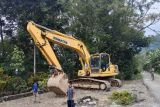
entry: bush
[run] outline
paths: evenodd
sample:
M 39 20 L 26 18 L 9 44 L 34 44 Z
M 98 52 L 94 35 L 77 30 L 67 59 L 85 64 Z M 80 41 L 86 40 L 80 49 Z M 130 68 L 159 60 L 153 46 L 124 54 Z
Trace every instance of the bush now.
M 41 72 L 37 72 L 36 76 L 37 75 L 38 76 L 42 79 L 48 78 L 49 74 L 50 73 Z
M 47 80 L 49 79 L 43 79 L 43 80 L 38 82 L 39 86 L 39 89 L 42 90 L 46 90 L 47 88 Z
M 0 67 L 0 76 L 3 75 L 4 71 L 4 69 Z
M 50 74 L 43 72 L 37 72 L 35 76 L 33 74 L 28 78 L 27 83 L 29 87 L 32 87 L 32 85 L 34 81 L 35 80 L 40 81 L 44 81 L 44 79 L 48 79 L 48 75 Z
M 27 84 L 25 81 L 26 80 L 24 80 L 20 77 L 12 77 L 8 78 L 6 86 L 6 90 L 10 92 L 12 92 L 12 94 L 16 94 L 19 93 L 24 92 L 28 89 Z
M 38 76 L 36 74 L 35 76 L 31 75 L 28 79 L 27 81 L 27 85 L 30 87 L 32 87 L 32 86 L 34 82 L 34 80 L 39 81 L 42 79 Z
M 4 90 L 6 86 L 6 81 L 0 80 L 0 92 L 4 91 Z
M 113 92 L 112 93 L 111 97 L 112 101 L 113 101 L 118 104 L 124 105 L 128 105 L 134 102 L 135 98 L 135 96 L 131 93 L 130 93 L 127 91 L 121 91 L 117 92 L 119 91 L 115 91 Z

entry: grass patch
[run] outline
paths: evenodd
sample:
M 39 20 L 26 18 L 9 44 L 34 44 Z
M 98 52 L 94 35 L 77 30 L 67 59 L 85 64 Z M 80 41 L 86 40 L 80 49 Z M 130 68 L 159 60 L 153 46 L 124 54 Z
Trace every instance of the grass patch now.
M 123 91 L 113 91 L 111 96 L 110 97 L 112 101 L 118 104 L 123 105 L 128 105 L 134 102 L 136 98 L 133 94 L 125 90 Z

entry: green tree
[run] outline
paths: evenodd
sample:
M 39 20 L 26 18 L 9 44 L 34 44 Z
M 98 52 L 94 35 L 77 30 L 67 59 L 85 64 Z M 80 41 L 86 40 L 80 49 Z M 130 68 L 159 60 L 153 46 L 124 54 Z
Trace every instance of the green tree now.
M 25 70 L 24 64 L 24 60 L 25 56 L 23 51 L 21 50 L 16 46 L 14 46 L 13 52 L 11 54 L 11 58 L 10 69 L 13 71 L 15 71 L 17 68 L 19 72 L 24 72 Z
M 111 56 L 112 62 L 119 65 L 120 71 L 124 79 L 131 79 L 133 76 L 137 71 L 137 64 L 135 63 L 134 56 L 140 52 L 142 48 L 147 46 L 150 42 L 149 38 L 144 36 L 143 26 L 144 22 L 137 22 L 139 26 L 139 29 L 138 27 L 135 20 L 141 15 L 137 13 L 136 2 L 135 3 L 134 1 L 132 6 L 129 1 L 123 0 L 114 0 L 110 1 L 106 0 L 72 0 L 61 0 L 62 4 L 66 7 L 66 12 L 64 12 L 62 16 L 65 18 L 67 17 L 68 19 L 68 25 L 65 29 L 70 33 L 71 33 L 77 38 L 81 40 L 86 44 L 89 49 L 91 53 L 100 52 L 106 52 L 110 54 L 111 54 Z M 144 8 L 141 3 L 139 4 L 144 10 Z M 139 12 L 144 16 L 143 13 Z
M 24 52 L 26 57 L 24 60 L 26 71 L 31 72 L 33 69 L 33 44 L 30 43 L 30 38 L 28 33 L 26 29 L 27 21 L 32 20 L 39 24 L 40 24 L 52 29 L 57 29 L 63 31 L 62 24 L 62 23 L 65 24 L 65 20 L 62 20 L 60 16 L 60 14 L 63 10 L 63 9 L 62 5 L 57 1 L 59 0 L 40 0 L 36 1 L 30 0 L 23 1 L 25 0 L 12 0 L 14 1 L 6 0 L 1 0 L 0 5 L 0 11 L 4 18 L 5 16 L 8 23 L 9 22 L 13 22 L 14 27 L 16 28 L 16 32 L 13 38 L 14 44 L 21 48 Z M 37 70 L 47 70 L 48 65 L 43 63 L 45 63 L 43 56 L 37 52 Z

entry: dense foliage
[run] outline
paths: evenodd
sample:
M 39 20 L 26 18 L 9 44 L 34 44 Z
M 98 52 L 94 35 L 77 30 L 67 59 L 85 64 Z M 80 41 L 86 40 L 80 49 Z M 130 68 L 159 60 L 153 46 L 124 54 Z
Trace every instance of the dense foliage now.
M 0 97 L 2 95 L 15 94 L 23 92 L 28 91 L 28 89 L 27 84 L 25 80 L 18 76 L 7 76 L 9 75 L 2 73 L 4 72 L 3 68 L 0 68 L 0 73 L 1 71 L 0 76 Z
M 130 79 L 134 77 L 134 75 L 138 73 L 136 61 L 134 60 L 134 56 L 140 52 L 142 48 L 148 46 L 150 39 L 144 36 L 144 32 L 136 28 L 136 26 L 129 26 L 132 24 L 134 25 L 137 13 L 132 9 L 134 8 L 130 6 L 130 4 L 126 5 L 124 0 L 114 0 L 110 1 L 102 0 L 103 1 L 95 0 L 90 1 L 86 0 L 83 0 L 83 2 L 80 0 L 61 0 L 62 4 L 63 5 L 64 5 L 66 11 L 61 15 L 64 17 L 68 19 L 68 25 L 65 29 L 70 33 L 74 35 L 75 35 L 75 37 L 83 41 L 87 46 L 91 53 L 100 52 L 106 52 L 110 54 L 111 54 L 111 59 L 113 64 L 118 64 L 121 72 L 121 76 L 125 79 Z
M 40 72 L 38 72 L 36 76 L 32 76 L 34 75 L 32 73 L 28 78 L 28 80 L 26 80 L 23 78 L 19 76 L 7 76 L 9 75 L 2 73 L 5 72 L 2 67 L 1 69 L 0 67 L 0 97 L 6 95 L 18 94 L 21 93 L 31 91 L 34 80 L 38 80 L 39 88 L 39 90 L 47 90 L 46 84 L 47 84 L 48 77 L 48 73 Z
M 158 48 L 154 50 L 150 50 L 146 52 L 145 56 L 145 60 L 144 69 L 148 71 L 150 71 L 152 67 L 153 69 L 154 67 L 154 71 L 158 73 L 160 73 L 160 48 Z
M 33 81 L 40 81 L 40 82 L 45 80 L 49 78 L 49 74 L 47 73 L 42 72 L 38 72 L 38 73 L 35 74 L 37 75 L 32 75 L 34 74 L 30 75 L 30 76 L 27 81 L 28 86 L 31 87 L 33 86 L 31 85 L 35 82 Z
M 113 63 L 118 65 L 122 75 L 119 75 L 125 79 L 131 79 L 140 71 L 137 71 L 137 64 L 134 58 L 134 56 L 140 52 L 143 47 L 147 47 L 150 42 L 149 37 L 144 36 L 144 30 L 147 26 L 144 26 L 144 21 L 149 21 L 153 22 L 157 19 L 155 14 L 146 14 L 146 13 L 154 3 L 158 2 L 158 0 L 150 1 L 142 0 L 138 1 L 130 0 L 33 0 L 0 0 L 0 35 L 1 39 L 0 46 L 0 67 L 3 67 L 5 70 L 5 74 L 12 76 L 16 74 L 13 73 L 17 67 L 21 73 L 20 77 L 24 76 L 26 80 L 33 71 L 33 44 L 30 37 L 26 30 L 27 21 L 32 20 L 37 23 L 47 27 L 53 29 L 66 33 L 72 34 L 72 35 L 85 43 L 91 53 L 100 52 L 106 52 L 111 54 L 111 59 Z M 70 78 L 75 78 L 76 72 L 80 67 L 77 54 L 67 49 L 56 46 L 55 49 L 59 59 L 64 71 L 68 73 Z M 48 65 L 39 51 L 37 53 L 37 71 L 43 71 L 48 72 Z M 12 47 L 16 45 L 16 49 Z

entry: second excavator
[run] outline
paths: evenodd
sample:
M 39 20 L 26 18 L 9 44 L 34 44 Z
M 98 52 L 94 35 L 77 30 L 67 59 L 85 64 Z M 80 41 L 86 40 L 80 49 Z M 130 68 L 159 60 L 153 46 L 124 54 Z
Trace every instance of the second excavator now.
M 110 55 L 106 53 L 95 54 L 91 55 L 90 54 L 87 48 L 82 41 L 78 40 L 72 36 L 67 35 L 54 30 L 49 29 L 45 27 L 35 23 L 33 21 L 29 21 L 27 25 L 27 29 L 33 39 L 35 43 L 35 44 L 41 52 L 47 61 L 49 65 L 53 67 L 57 73 L 53 76 L 49 78 L 47 85 L 49 89 L 59 95 L 64 95 L 66 94 L 67 86 L 68 79 L 61 66 L 52 47 L 51 43 L 56 44 L 63 47 L 71 49 L 75 51 L 76 51 L 79 56 L 79 59 L 81 63 L 82 69 L 78 71 L 78 76 L 79 78 L 72 80 L 73 86 L 77 88 L 94 89 L 106 90 L 110 90 L 110 87 L 113 86 L 119 87 L 122 85 L 120 80 L 115 78 L 115 76 L 119 74 L 118 66 L 111 63 L 110 59 Z

